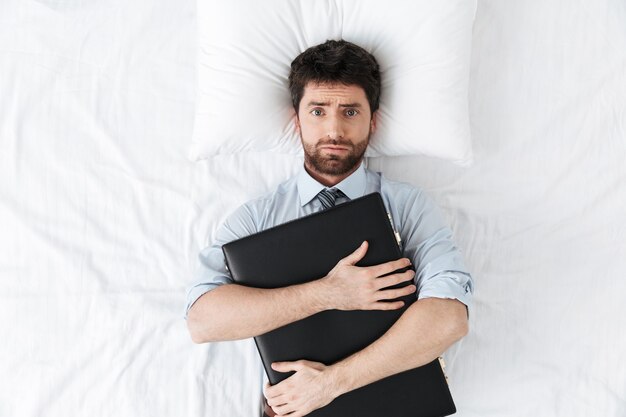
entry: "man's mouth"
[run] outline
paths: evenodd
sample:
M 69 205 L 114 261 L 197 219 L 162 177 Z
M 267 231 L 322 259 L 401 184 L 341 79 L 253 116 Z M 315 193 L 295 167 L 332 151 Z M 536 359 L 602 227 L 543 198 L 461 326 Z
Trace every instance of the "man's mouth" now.
M 325 142 L 327 143 L 322 143 L 318 145 L 319 150 L 324 150 L 333 153 L 339 153 L 348 152 L 352 149 L 349 145 L 336 142 L 335 143 L 331 143 Z
M 342 151 L 349 151 L 349 149 L 345 147 L 335 146 L 322 146 L 321 149 L 325 150 L 341 152 Z

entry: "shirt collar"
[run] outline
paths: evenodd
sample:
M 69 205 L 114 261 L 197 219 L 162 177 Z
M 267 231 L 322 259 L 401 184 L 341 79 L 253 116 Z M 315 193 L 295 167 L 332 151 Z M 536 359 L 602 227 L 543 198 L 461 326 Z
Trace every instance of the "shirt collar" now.
M 366 184 L 366 171 L 362 162 L 357 170 L 334 187 L 342 191 L 350 200 L 361 197 L 365 194 Z M 312 178 L 302 166 L 297 179 L 297 186 L 301 205 L 304 206 L 310 202 L 322 190 L 327 187 Z

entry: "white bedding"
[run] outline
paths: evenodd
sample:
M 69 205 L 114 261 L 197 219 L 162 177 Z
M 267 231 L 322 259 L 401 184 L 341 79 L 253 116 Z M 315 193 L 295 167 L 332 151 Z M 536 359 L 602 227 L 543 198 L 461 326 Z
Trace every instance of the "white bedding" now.
M 251 340 L 193 346 L 186 332 L 183 316 L 184 295 L 196 253 L 228 213 L 242 202 L 269 190 L 292 173 L 301 161 L 292 157 L 264 154 L 222 156 L 193 164 L 186 159 L 193 125 L 195 90 L 195 1 L 151 0 L 92 2 L 7 0 L 0 3 L 0 346 L 0 416 L 212 416 L 249 417 L 258 412 L 261 382 L 258 359 Z M 474 32 L 470 100 L 475 165 L 467 169 L 424 157 L 375 158 L 368 161 L 369 167 L 423 187 L 443 208 L 476 279 L 475 305 L 470 334 L 448 353 L 451 388 L 460 417 L 545 416 L 626 416 L 626 334 L 623 330 L 626 313 L 626 23 L 626 4 L 620 0 L 593 1 L 537 0 L 524 2 L 479 0 Z

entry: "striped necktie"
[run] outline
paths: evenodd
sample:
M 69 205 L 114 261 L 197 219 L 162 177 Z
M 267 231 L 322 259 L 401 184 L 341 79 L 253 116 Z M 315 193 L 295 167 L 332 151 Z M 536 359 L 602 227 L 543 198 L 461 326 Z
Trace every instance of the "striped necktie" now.
M 336 188 L 326 188 L 318 193 L 317 197 L 320 202 L 322 206 L 322 210 L 325 210 L 329 208 L 334 206 L 337 198 L 345 196 L 343 192 Z

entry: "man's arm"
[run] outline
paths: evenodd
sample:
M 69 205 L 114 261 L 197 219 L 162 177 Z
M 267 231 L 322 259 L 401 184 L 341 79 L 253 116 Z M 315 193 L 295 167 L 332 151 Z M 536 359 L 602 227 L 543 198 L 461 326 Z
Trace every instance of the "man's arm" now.
M 410 265 L 410 261 L 405 258 L 370 267 L 358 267 L 354 265 L 365 256 L 369 245 L 365 241 L 356 251 L 340 261 L 326 277 L 308 283 L 275 289 L 260 289 L 231 284 L 223 285 L 201 296 L 193 305 L 189 311 L 187 321 L 189 331 L 194 342 L 201 343 L 215 341 L 240 339 L 257 336 L 322 311 L 331 309 L 348 310 L 384 310 L 399 309 L 404 305 L 402 301 L 389 301 L 415 292 L 416 288 L 413 284 L 397 289 L 384 289 L 414 278 L 414 272 L 410 270 L 402 273 L 380 277 Z
M 334 398 L 347 392 L 394 374 L 426 364 L 440 356 L 446 349 L 465 335 L 468 330 L 467 310 L 465 305 L 455 299 L 426 298 L 414 302 L 384 335 L 366 348 L 339 362 L 330 366 L 308 361 L 274 363 L 273 368 L 281 372 L 297 371 L 294 375 L 274 386 L 266 387 L 265 394 L 269 404 L 279 417 L 293 412 L 289 417 L 300 417 L 331 402 Z

